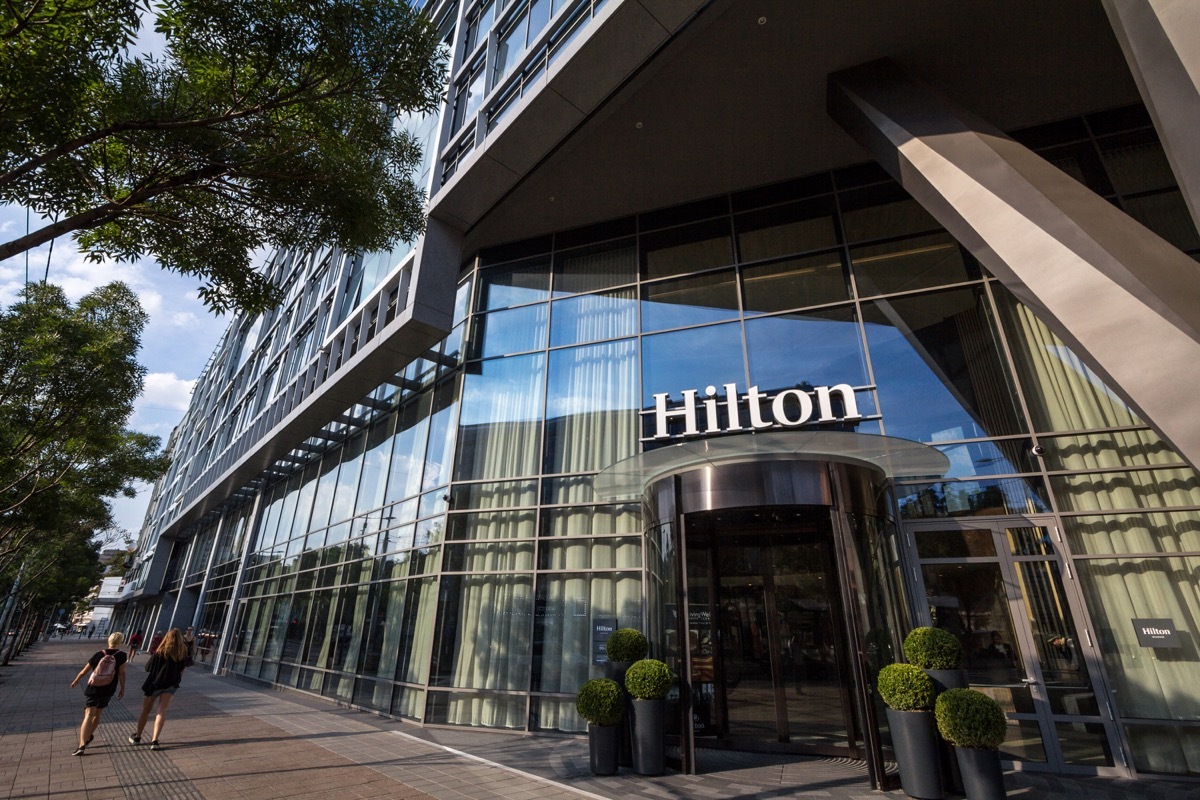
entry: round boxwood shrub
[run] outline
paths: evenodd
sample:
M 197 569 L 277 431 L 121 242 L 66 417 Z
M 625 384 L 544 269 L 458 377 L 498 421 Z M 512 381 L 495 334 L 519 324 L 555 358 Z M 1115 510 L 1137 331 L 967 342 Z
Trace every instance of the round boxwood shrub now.
M 616 682 L 610 679 L 599 678 L 586 681 L 577 693 L 576 708 L 581 717 L 593 725 L 614 725 L 622 718 L 625 702 L 624 692 Z
M 1001 707 L 994 699 L 974 689 L 949 689 L 937 697 L 935 708 L 935 718 L 939 732 L 944 739 L 957 747 L 996 750 L 1004 740 L 1006 733 L 1006 719 Z
M 645 636 L 638 630 L 630 628 L 624 628 L 614 631 L 608 638 L 605 645 L 607 659 L 612 662 L 634 662 L 645 658 L 648 652 L 648 643 Z
M 672 676 L 669 669 L 665 663 L 652 659 L 644 659 L 636 662 L 631 665 L 625 675 L 625 688 L 630 695 L 637 699 L 658 699 L 666 696 L 672 681 Z
M 956 669 L 962 667 L 963 650 L 959 639 L 944 629 L 928 627 L 918 627 L 909 632 L 903 643 L 903 651 L 908 662 L 922 669 Z
M 932 679 L 921 669 L 911 664 L 894 663 L 886 666 L 879 672 L 877 686 L 881 697 L 888 706 L 898 711 L 908 711 L 929 710 L 933 707 L 936 696 L 936 692 Z

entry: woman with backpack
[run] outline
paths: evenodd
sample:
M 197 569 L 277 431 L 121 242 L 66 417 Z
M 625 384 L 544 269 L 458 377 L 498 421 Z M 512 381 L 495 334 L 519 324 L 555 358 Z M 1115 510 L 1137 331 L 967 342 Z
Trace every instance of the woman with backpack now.
M 103 712 L 114 695 L 122 699 L 125 689 L 125 666 L 127 658 L 121 647 L 124 641 L 123 633 L 114 632 L 108 636 L 107 647 L 92 655 L 70 685 L 74 687 L 91 671 L 85 690 L 85 714 L 80 730 L 79 744 L 73 755 L 82 756 L 93 737 Z
M 178 628 L 172 628 L 166 634 L 146 665 L 147 677 L 142 686 L 144 696 L 142 709 L 135 733 L 128 738 L 129 743 L 139 744 L 156 700 L 158 705 L 150 746 L 151 750 L 161 750 L 159 740 L 165 721 L 165 717 L 173 696 L 179 687 L 184 669 L 193 663 L 189 653 L 187 644 Z

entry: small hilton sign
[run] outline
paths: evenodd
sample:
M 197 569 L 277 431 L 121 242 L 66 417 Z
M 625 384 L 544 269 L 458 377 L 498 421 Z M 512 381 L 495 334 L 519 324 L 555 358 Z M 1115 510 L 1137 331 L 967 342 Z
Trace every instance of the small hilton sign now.
M 1140 646 L 1158 648 L 1181 648 L 1182 644 L 1172 619 L 1166 618 L 1136 618 L 1132 621 Z

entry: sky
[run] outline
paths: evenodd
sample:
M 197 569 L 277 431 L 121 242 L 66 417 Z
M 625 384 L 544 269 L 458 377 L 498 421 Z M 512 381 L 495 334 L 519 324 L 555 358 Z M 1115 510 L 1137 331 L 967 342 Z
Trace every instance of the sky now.
M 73 302 L 95 287 L 122 280 L 137 294 L 150 319 L 143 334 L 139 361 L 147 370 L 144 388 L 127 427 L 161 437 L 163 444 L 186 410 L 194 384 L 232 317 L 228 314 L 219 317 L 205 309 L 196 294 L 201 281 L 165 271 L 152 261 L 91 263 L 80 253 L 68 235 L 29 252 L 28 268 L 31 281 L 46 278 L 63 289 Z M 147 484 L 135 499 L 118 498 L 113 500 L 115 522 L 135 538 L 145 515 L 151 487 Z M 26 255 L 20 255 L 0 262 L 0 306 L 6 307 L 16 300 L 26 278 Z M 13 206 L 0 206 L 0 242 L 25 233 L 26 210 Z M 39 221 L 36 215 L 29 216 L 30 230 L 37 230 Z

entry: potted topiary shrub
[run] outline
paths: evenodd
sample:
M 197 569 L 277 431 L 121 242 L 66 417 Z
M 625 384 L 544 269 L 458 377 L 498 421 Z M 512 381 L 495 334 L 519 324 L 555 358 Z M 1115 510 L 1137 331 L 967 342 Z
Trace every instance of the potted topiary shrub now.
M 605 649 L 607 660 L 605 666 L 605 676 L 615 681 L 624 688 L 626 671 L 632 663 L 646 657 L 648 652 L 648 643 L 646 637 L 638 630 L 631 628 L 620 628 L 611 633 L 605 643 Z M 626 715 L 620 738 L 620 753 L 619 757 L 621 766 L 633 766 L 632 755 L 631 732 L 629 722 L 630 715 Z
M 966 688 L 968 684 L 967 673 L 962 667 L 963 651 L 961 642 L 955 635 L 944 629 L 931 627 L 918 627 L 909 632 L 903 643 L 903 651 L 908 662 L 924 670 L 933 681 L 936 693 L 940 693 L 953 688 Z M 960 793 L 964 790 L 955 755 L 947 743 L 939 741 L 941 757 L 943 787 L 950 792 Z
M 646 658 L 648 651 L 648 643 L 646 638 L 640 631 L 630 628 L 621 628 L 610 634 L 605 644 L 605 648 L 608 665 L 605 676 L 622 683 L 624 675 L 631 663 Z M 619 673 L 620 678 L 616 677 Z
M 586 681 L 577 693 L 576 708 L 581 717 L 588 722 L 590 767 L 593 774 L 601 776 L 613 775 L 618 772 L 618 758 L 621 728 L 620 724 L 625 712 L 625 693 L 615 681 L 605 678 L 599 678 Z
M 1006 796 L 998 749 L 1005 739 L 1007 727 L 1004 713 L 996 701 L 983 693 L 972 689 L 950 689 L 938 696 L 935 706 L 935 715 L 939 732 L 954 748 L 966 795 L 971 800 L 1001 800 Z
M 911 664 L 925 670 L 933 680 L 938 694 L 950 688 L 967 688 L 966 672 L 962 669 L 963 649 L 960 640 L 946 629 L 928 627 L 918 627 L 909 632 L 904 641 L 903 648 L 906 660 Z
M 922 670 L 911 664 L 890 664 L 880 670 L 877 681 L 878 692 L 887 706 L 886 712 L 900 774 L 902 790 L 909 796 L 926 800 L 940 800 L 944 795 L 938 744 L 932 711 L 936 696 L 933 680 Z
M 631 697 L 632 763 L 635 772 L 640 775 L 661 775 L 665 769 L 664 735 L 665 715 L 665 698 L 672 681 L 671 672 L 665 663 L 652 659 L 643 659 L 632 664 L 626 672 L 625 681 L 626 690 Z

